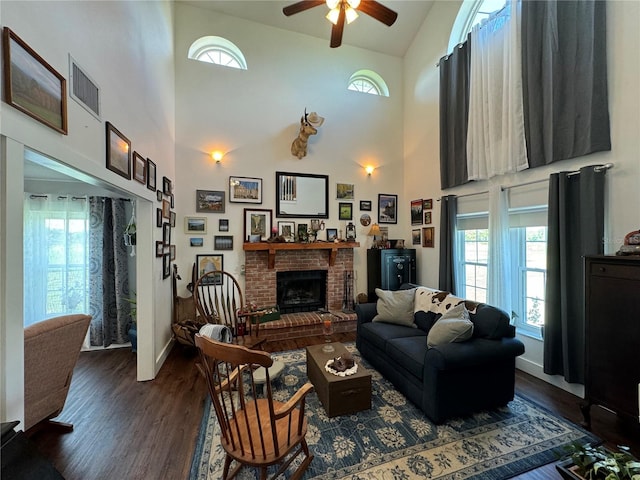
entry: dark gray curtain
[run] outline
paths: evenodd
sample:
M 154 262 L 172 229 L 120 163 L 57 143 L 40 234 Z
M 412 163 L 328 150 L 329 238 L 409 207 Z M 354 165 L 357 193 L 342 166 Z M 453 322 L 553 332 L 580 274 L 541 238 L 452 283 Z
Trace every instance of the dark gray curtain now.
M 467 141 L 468 114 L 469 108 L 469 84 L 470 38 L 466 42 L 455 48 L 450 56 L 441 58 L 439 63 L 440 81 L 440 162 L 441 188 L 444 189 L 464 184 L 468 182 L 466 145 Z
M 524 118 L 528 157 L 530 169 L 562 160 L 611 149 L 607 84 L 606 35 L 606 10 L 604 1 L 582 0 L 552 0 L 542 1 L 524 0 L 522 4 L 522 63 Z
M 90 197 L 89 251 L 90 259 L 90 313 L 93 317 L 90 327 L 90 341 L 92 346 L 108 346 L 112 344 L 123 344 L 129 342 L 128 329 L 131 322 L 130 314 L 132 305 L 127 299 L 132 297 L 129 290 L 128 253 L 122 236 L 127 225 L 127 219 L 125 209 L 125 200 L 100 197 Z
M 457 197 L 453 195 L 441 197 L 440 236 L 439 275 L 439 289 L 445 291 L 455 294 L 455 268 L 454 247 L 457 210 Z
M 544 334 L 544 372 L 551 375 L 562 375 L 569 383 L 584 383 L 585 314 L 584 309 L 584 255 L 603 254 L 604 220 L 604 179 L 606 170 L 591 166 L 580 169 L 579 175 L 566 172 L 555 173 L 550 176 L 548 212 L 547 273 Z

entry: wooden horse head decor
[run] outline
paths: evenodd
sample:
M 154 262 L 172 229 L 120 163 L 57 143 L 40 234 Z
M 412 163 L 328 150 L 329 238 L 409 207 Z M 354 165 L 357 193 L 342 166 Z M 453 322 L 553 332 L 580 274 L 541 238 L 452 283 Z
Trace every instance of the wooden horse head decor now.
M 300 159 L 307 155 L 307 145 L 309 136 L 317 134 L 317 127 L 321 126 L 324 121 L 324 118 L 319 116 L 315 111 L 307 115 L 306 108 L 304 114 L 300 121 L 300 129 L 297 137 L 293 142 L 291 146 L 291 153 Z

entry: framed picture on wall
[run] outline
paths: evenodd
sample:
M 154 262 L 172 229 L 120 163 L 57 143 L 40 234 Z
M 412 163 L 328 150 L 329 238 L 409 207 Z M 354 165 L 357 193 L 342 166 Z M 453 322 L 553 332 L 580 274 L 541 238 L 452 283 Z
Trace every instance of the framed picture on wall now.
M 134 172 L 133 176 L 136 181 L 142 184 L 146 184 L 146 173 L 147 163 L 145 159 L 141 155 L 134 151 L 133 156 L 133 162 Z
M 10 105 L 36 120 L 63 134 L 67 135 L 67 107 L 66 80 L 25 42 L 7 27 L 4 27 L 4 71 L 5 101 Z
M 426 210 L 431 210 L 433 206 L 433 200 L 431 199 L 424 199 L 423 202 L 423 209 Z
M 339 220 L 352 220 L 353 216 L 352 215 L 352 210 L 353 206 L 352 203 L 346 202 L 339 202 Z
M 207 221 L 206 217 L 193 217 L 189 216 L 185 218 L 185 233 L 198 234 L 202 234 L 206 233 L 207 227 Z
M 278 221 L 278 234 L 284 238 L 288 242 L 295 242 L 295 222 L 289 221 Z
M 233 235 L 215 235 L 214 238 L 214 250 L 233 250 Z
M 170 275 L 171 267 L 171 260 L 170 253 L 165 253 L 163 256 L 163 279 L 167 279 Z
M 148 157 L 146 161 L 147 163 L 147 188 L 153 191 L 157 190 L 156 189 L 156 164 L 151 160 Z
M 425 212 L 424 213 L 424 224 L 431 224 L 432 222 L 432 213 L 431 211 L 427 211 Z
M 411 201 L 410 216 L 411 214 L 411 225 L 418 225 L 422 224 L 423 218 L 422 211 L 423 213 L 423 200 L 421 199 Z
M 338 233 L 337 228 L 328 228 L 326 229 L 327 235 L 327 241 L 332 242 L 338 239 Z
M 227 219 L 220 219 L 219 222 L 219 231 L 224 232 L 230 231 L 229 230 L 229 220 Z
M 193 247 L 202 247 L 204 242 L 204 241 L 203 237 L 191 237 L 190 240 L 190 246 Z
M 434 227 L 423 227 L 422 230 L 422 246 L 424 247 L 428 247 L 433 248 L 434 246 Z
M 354 200 L 354 184 L 341 183 L 337 183 L 336 188 L 336 198 L 339 200 Z
M 197 274 L 198 278 L 205 274 L 205 273 L 217 271 L 223 271 L 223 254 L 205 254 L 203 255 L 197 255 L 196 260 Z M 208 277 L 207 283 L 202 284 L 214 284 L 218 285 L 222 283 L 222 276 L 217 276 L 217 275 L 212 278 Z
M 161 208 L 157 208 L 156 211 L 156 226 L 160 228 L 161 226 L 162 228 L 163 220 L 163 213 Z
M 378 194 L 378 224 L 397 224 L 397 195 L 391 194 Z
M 163 241 L 156 241 L 156 245 L 155 254 L 156 257 L 162 257 L 164 253 L 164 245 Z
M 250 237 L 256 238 L 259 236 L 261 241 L 265 241 L 271 236 L 272 214 L 272 210 L 268 209 L 248 209 L 244 208 L 244 233 L 243 237 L 244 241 L 249 241 Z
M 359 207 L 361 211 L 371 211 L 372 209 L 372 202 L 368 200 L 361 200 L 359 203 Z
M 412 232 L 412 244 L 415 245 L 420 245 L 421 243 L 421 230 L 419 229 L 413 229 Z
M 225 213 L 225 191 L 196 190 L 196 212 L 217 213 Z
M 109 122 L 106 122 L 106 168 L 129 180 L 131 179 L 131 141 L 125 136 Z
M 165 222 L 163 225 L 163 243 L 167 248 L 170 244 L 171 234 L 171 228 L 169 223 Z
M 249 203 L 262 204 L 262 178 L 257 178 L 243 177 L 229 176 L 229 201 L 235 203 Z

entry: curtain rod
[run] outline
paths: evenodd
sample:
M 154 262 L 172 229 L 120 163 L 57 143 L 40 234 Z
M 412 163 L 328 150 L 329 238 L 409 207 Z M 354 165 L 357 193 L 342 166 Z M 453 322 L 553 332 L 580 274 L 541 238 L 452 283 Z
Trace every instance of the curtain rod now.
M 549 178 L 541 179 L 514 185 L 501 187 L 502 191 L 508 190 L 513 188 L 517 188 L 544 182 L 548 182 Z M 593 166 L 595 171 L 608 170 L 614 167 L 614 163 L 605 163 L 607 164 Z M 573 171 L 567 174 L 568 177 L 580 174 L 579 170 Z
M 486 194 L 490 192 L 487 190 L 485 191 L 483 191 L 466 194 L 456 196 L 457 199 L 466 197 L 484 194 Z M 440 202 L 442 197 L 440 197 L 436 199 L 436 201 Z

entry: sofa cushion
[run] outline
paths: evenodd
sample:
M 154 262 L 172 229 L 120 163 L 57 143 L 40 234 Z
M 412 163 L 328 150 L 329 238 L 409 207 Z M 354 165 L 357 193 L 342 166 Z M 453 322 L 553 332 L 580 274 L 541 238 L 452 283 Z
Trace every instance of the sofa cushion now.
M 448 343 L 465 341 L 471 338 L 473 334 L 474 325 L 469 318 L 469 314 L 463 302 L 450 309 L 437 320 L 429 332 L 427 339 L 427 345 L 431 347 Z
M 382 322 L 415 327 L 414 322 L 414 289 L 404 290 L 388 291 L 377 288 L 375 290 L 378 297 L 376 308 L 378 314 L 373 318 L 373 322 Z
M 424 346 L 426 333 L 419 329 L 387 323 L 379 322 L 369 322 L 359 325 L 358 334 L 364 340 L 372 344 L 381 350 L 385 350 L 387 341 L 391 339 L 409 337 L 419 337 Z
M 386 352 L 389 358 L 412 374 L 421 381 L 423 376 L 425 356 L 427 351 L 427 347 L 423 336 L 408 337 L 391 339 L 387 342 Z
M 431 328 L 436 321 L 438 317 L 436 313 L 429 311 L 417 311 L 414 315 L 414 322 L 418 328 L 422 330 L 427 334 Z

